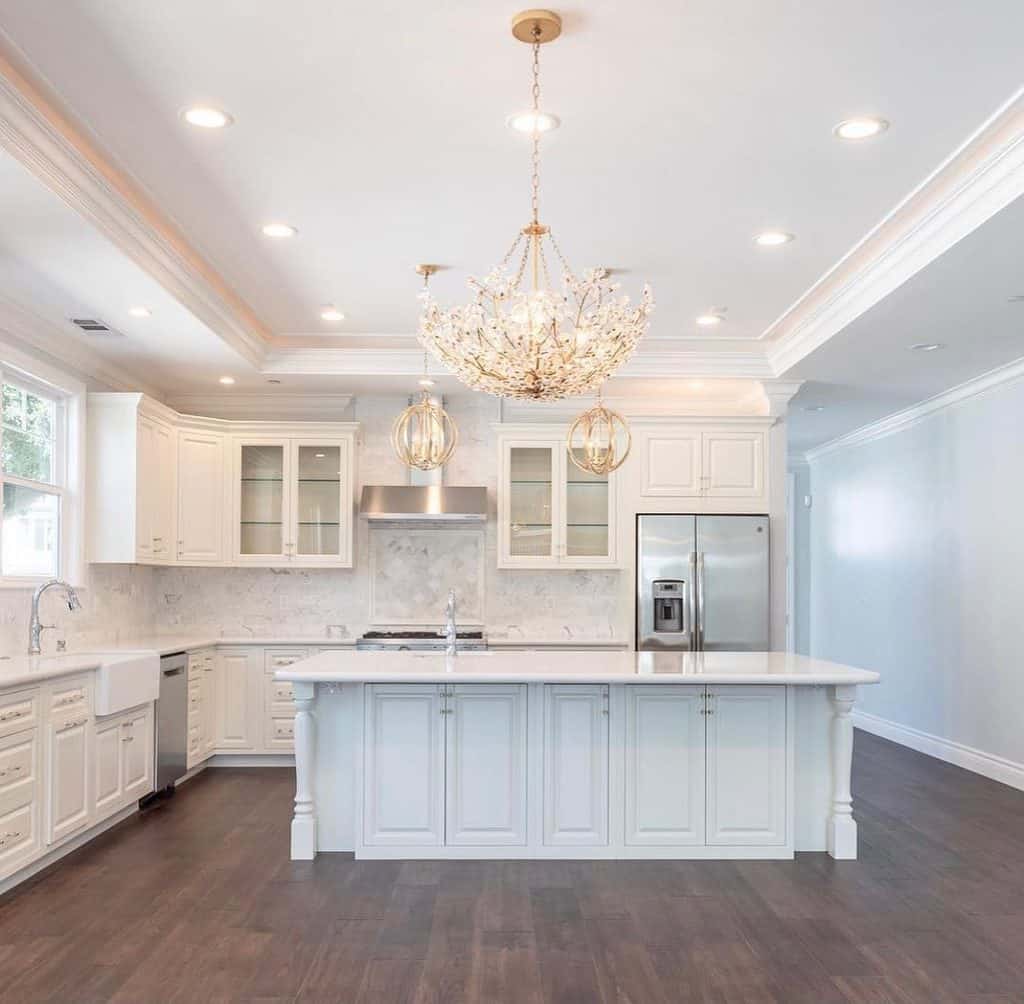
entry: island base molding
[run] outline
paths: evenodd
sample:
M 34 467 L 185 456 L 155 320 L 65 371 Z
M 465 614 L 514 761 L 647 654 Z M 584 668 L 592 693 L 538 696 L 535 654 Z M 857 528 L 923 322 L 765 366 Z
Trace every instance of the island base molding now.
M 850 783 L 854 686 L 669 683 L 615 684 L 511 683 L 319 683 L 295 681 L 297 793 L 292 828 L 292 859 L 309 861 L 319 852 L 353 852 L 358 859 L 398 860 L 503 859 L 598 860 L 616 859 L 685 860 L 789 859 L 798 851 L 826 851 L 836 858 L 856 858 L 857 840 Z

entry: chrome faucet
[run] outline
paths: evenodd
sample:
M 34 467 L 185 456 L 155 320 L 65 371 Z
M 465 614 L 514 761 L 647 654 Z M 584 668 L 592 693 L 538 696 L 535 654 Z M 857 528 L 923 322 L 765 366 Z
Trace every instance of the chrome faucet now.
M 28 651 L 29 655 L 37 655 L 41 653 L 40 644 L 41 631 L 56 626 L 41 624 L 39 614 L 39 605 L 42 594 L 52 587 L 60 587 L 64 592 L 69 611 L 74 611 L 81 608 L 81 603 L 74 588 L 62 580 L 50 579 L 37 587 L 34 591 L 31 604 L 30 633 L 30 639 Z
M 446 648 L 446 656 L 451 657 L 457 656 L 458 652 L 457 641 L 456 610 L 456 598 L 454 589 L 450 589 L 448 596 L 446 608 L 446 622 L 445 626 Z

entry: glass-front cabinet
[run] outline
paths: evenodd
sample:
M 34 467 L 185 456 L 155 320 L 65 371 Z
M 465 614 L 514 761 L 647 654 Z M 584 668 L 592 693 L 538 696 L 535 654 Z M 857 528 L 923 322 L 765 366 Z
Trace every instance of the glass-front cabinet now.
M 498 565 L 504 568 L 583 568 L 616 566 L 615 505 L 615 474 L 608 476 L 593 475 L 579 469 L 567 456 L 564 427 L 558 426 L 510 426 L 499 429 L 499 487 L 498 494 L 499 548 Z
M 351 566 L 352 472 L 353 443 L 351 439 L 278 439 L 238 438 L 235 442 L 235 558 L 238 563 L 261 565 L 273 564 Z

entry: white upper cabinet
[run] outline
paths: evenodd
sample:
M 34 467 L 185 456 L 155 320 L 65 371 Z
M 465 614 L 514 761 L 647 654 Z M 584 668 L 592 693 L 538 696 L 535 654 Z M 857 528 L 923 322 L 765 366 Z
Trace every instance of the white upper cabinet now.
M 220 433 L 191 430 L 181 430 L 178 436 L 178 513 L 177 560 L 189 564 L 217 564 L 224 560 L 225 438 Z
M 89 395 L 87 476 L 88 480 L 89 560 L 99 562 L 201 565 L 272 565 L 352 567 L 352 542 L 356 425 L 352 423 L 291 422 L 283 423 L 229 421 L 180 415 L 140 394 L 101 393 Z
M 639 453 L 640 498 L 726 498 L 748 500 L 767 500 L 767 487 L 765 474 L 767 434 L 765 428 L 746 428 L 741 426 L 715 427 L 659 425 L 638 428 L 633 447 Z
M 234 438 L 234 560 L 240 564 L 281 564 L 350 567 L 352 560 L 353 455 L 354 438 Z
M 596 476 L 581 470 L 568 458 L 565 442 L 567 429 L 560 426 L 505 426 L 498 427 L 499 469 L 498 503 L 499 543 L 498 566 L 504 568 L 588 568 L 616 566 L 616 475 Z

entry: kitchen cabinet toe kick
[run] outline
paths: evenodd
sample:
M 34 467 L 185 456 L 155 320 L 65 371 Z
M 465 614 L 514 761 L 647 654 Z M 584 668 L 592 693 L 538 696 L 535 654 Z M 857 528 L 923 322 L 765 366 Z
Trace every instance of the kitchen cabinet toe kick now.
M 320 852 L 351 852 L 363 859 L 786 859 L 798 851 L 821 851 L 845 860 L 857 857 L 857 834 L 850 783 L 855 685 L 650 683 L 429 683 L 321 682 L 293 680 L 296 783 L 291 835 L 291 859 L 310 860 Z

